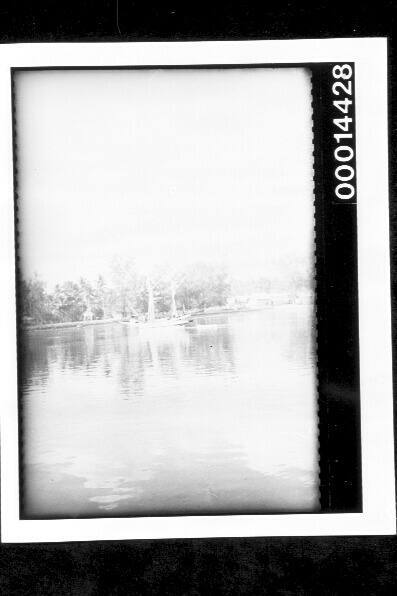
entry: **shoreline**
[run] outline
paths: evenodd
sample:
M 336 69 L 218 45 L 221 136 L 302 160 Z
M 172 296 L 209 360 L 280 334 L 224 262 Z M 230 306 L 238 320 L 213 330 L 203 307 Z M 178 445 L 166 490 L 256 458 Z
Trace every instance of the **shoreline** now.
M 33 325 L 21 325 L 21 329 L 25 331 L 36 330 L 41 330 L 62 328 L 75 327 L 81 327 L 104 324 L 108 324 L 118 322 L 114 319 L 96 319 L 89 321 L 72 321 L 60 323 L 52 323 Z
M 89 321 L 74 321 L 59 323 L 52 323 L 33 325 L 21 325 L 21 329 L 24 331 L 29 331 L 53 329 L 58 329 L 76 327 L 83 327 L 99 325 L 120 323 L 120 320 L 111 318 L 113 319 L 97 319 Z M 282 304 L 268 305 L 261 308 L 257 308 L 236 310 L 230 309 L 208 312 L 189 313 L 191 317 L 202 317 L 226 314 L 257 312 L 258 311 L 284 307 L 291 307 L 312 306 L 312 303 L 290 304 Z

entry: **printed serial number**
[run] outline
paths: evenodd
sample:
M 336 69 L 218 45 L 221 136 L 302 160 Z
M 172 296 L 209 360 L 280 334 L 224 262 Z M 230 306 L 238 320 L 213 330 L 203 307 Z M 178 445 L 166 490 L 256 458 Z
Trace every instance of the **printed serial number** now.
M 355 187 L 350 181 L 355 177 L 355 171 L 353 165 L 349 164 L 354 158 L 353 140 L 353 119 L 351 115 L 353 111 L 352 91 L 352 67 L 347 64 L 335 65 L 332 70 L 333 78 L 337 81 L 332 84 L 332 92 L 338 98 L 333 101 L 333 105 L 335 109 L 340 111 L 342 115 L 333 119 L 333 124 L 337 130 L 333 136 L 337 144 L 333 154 L 336 162 L 335 169 L 335 177 L 337 181 L 335 188 L 335 194 L 338 199 L 347 200 L 352 199 L 355 195 Z

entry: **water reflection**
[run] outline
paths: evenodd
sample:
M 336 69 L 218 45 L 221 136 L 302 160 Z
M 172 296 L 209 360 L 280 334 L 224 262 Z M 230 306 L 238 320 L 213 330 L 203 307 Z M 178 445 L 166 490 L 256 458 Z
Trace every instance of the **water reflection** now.
M 29 332 L 24 339 L 22 391 L 24 406 L 25 516 L 32 517 L 206 513 L 223 513 L 314 510 L 318 506 L 315 380 L 310 309 L 303 307 L 284 307 L 255 312 L 201 317 L 191 326 L 147 331 L 119 324 Z

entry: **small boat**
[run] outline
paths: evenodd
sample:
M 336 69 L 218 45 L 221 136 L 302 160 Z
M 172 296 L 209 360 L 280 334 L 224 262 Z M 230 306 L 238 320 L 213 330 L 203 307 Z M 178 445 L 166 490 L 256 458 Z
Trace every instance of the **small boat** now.
M 179 316 L 171 318 L 162 318 L 154 319 L 143 322 L 134 323 L 135 326 L 140 329 L 153 328 L 162 328 L 167 327 L 182 326 L 187 324 L 193 321 L 189 316 Z
M 171 292 L 171 313 L 170 317 L 155 318 L 155 310 L 153 290 L 152 284 L 149 276 L 147 279 L 148 305 L 147 318 L 145 322 L 136 318 L 122 319 L 118 323 L 129 326 L 140 330 L 147 329 L 167 328 L 179 326 L 183 326 L 189 323 L 194 322 L 190 315 L 178 315 L 177 312 L 175 300 L 175 289 L 172 285 Z

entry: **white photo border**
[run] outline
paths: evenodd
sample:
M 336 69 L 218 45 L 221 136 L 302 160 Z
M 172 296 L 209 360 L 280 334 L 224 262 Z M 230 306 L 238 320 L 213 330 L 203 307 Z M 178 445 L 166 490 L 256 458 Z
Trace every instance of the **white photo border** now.
M 353 535 L 394 534 L 396 530 L 394 463 L 389 237 L 387 74 L 387 40 L 383 38 L 218 42 L 80 43 L 44 43 L 3 45 L 0 49 L 0 119 L 2 134 L 0 138 L 0 281 L 2 289 L 0 300 L 0 360 L 2 367 L 3 388 L 0 403 L 1 455 L 1 541 L 6 542 L 35 542 L 219 537 Z M 357 195 L 360 359 L 362 469 L 363 513 L 326 513 L 271 515 L 239 515 L 49 520 L 21 520 L 19 516 L 19 483 L 15 263 L 11 67 L 104 67 L 160 65 L 300 64 L 322 62 L 354 62 L 356 94 Z

